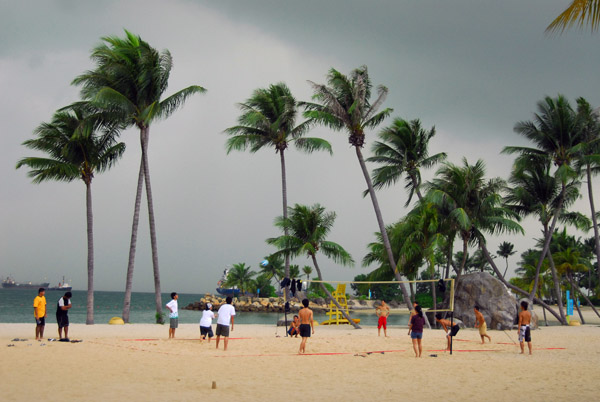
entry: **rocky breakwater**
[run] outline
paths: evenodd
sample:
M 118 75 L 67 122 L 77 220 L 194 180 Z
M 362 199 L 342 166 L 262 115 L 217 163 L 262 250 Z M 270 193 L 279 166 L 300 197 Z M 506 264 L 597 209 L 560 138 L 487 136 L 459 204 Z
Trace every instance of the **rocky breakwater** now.
M 232 303 L 238 312 L 284 312 L 285 302 L 282 297 L 261 298 L 255 297 L 235 297 Z M 182 308 L 186 310 L 194 310 L 199 311 L 204 310 L 206 303 L 211 303 L 213 306 L 213 311 L 217 311 L 219 307 L 225 303 L 225 298 L 210 294 L 206 294 L 199 300 Z M 377 301 L 353 300 L 348 300 L 348 306 L 350 310 L 364 310 L 373 309 L 377 306 Z M 322 313 L 329 310 L 329 304 L 325 298 L 316 298 L 310 300 L 310 308 L 317 313 Z M 289 300 L 290 310 L 289 312 L 293 313 L 298 311 L 302 308 L 301 301 L 295 297 Z M 390 302 L 392 308 L 396 307 L 396 304 L 392 305 Z
M 242 297 L 237 297 L 233 299 L 232 303 L 236 310 L 240 312 L 284 312 L 285 304 L 283 297 L 274 298 Z M 199 300 L 182 308 L 186 310 L 204 310 L 206 303 L 211 303 L 213 306 L 213 311 L 217 311 L 219 307 L 225 303 L 225 298 L 209 294 L 206 294 Z M 302 306 L 300 302 L 297 298 L 290 299 L 290 312 L 298 312 Z M 322 309 L 326 309 L 327 305 L 320 305 L 311 302 L 311 307 L 317 310 Z

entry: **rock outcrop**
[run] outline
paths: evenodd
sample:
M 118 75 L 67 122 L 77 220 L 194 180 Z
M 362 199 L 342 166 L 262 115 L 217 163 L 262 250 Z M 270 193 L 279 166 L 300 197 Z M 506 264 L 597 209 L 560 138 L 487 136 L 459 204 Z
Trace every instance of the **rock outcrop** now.
M 475 324 L 475 316 L 473 310 L 475 305 L 479 306 L 480 310 L 486 321 L 488 328 L 500 330 L 512 329 L 518 313 L 517 306 L 517 301 L 502 282 L 485 272 L 480 272 L 463 275 L 460 279 L 460 287 L 459 292 L 455 295 L 454 316 L 462 321 L 466 327 L 473 327 Z

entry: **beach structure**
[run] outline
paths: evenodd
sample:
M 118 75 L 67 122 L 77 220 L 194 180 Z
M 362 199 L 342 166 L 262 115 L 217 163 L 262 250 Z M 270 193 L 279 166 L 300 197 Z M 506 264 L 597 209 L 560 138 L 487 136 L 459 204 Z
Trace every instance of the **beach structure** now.
M 348 320 L 344 318 L 341 310 L 335 305 L 333 301 L 330 301 L 329 306 L 329 310 L 326 314 L 329 318 L 321 323 L 321 325 L 332 325 L 349 324 Z M 336 290 L 332 292 L 332 295 L 342 308 L 345 310 L 346 314 L 349 314 L 347 300 L 345 292 L 346 292 L 346 283 L 341 283 L 337 285 Z M 356 324 L 360 323 L 360 319 L 352 319 Z

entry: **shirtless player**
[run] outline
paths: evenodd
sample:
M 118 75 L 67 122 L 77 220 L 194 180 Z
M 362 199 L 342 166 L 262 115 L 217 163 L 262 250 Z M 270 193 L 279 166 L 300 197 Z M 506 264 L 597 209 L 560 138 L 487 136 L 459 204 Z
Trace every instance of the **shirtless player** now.
M 300 320 L 299 332 L 302 339 L 298 354 L 305 353 L 305 349 L 307 340 L 311 335 L 311 329 L 314 335 L 313 314 L 312 310 L 308 308 L 309 304 L 309 299 L 303 299 L 302 302 L 303 307 L 298 313 Z
M 487 333 L 487 325 L 485 319 L 483 315 L 479 310 L 479 306 L 474 306 L 474 311 L 476 320 L 475 327 L 479 329 L 479 333 L 482 341 L 481 343 L 484 344 L 485 338 L 486 337 L 488 338 L 489 342 L 491 342 L 491 338 Z
M 531 313 L 528 309 L 528 302 L 522 300 L 521 304 L 521 312 L 519 313 L 518 330 L 518 334 L 520 345 L 521 350 L 521 354 L 524 354 L 524 342 L 527 342 L 530 356 L 532 353 L 532 349 L 530 329 L 531 317 Z

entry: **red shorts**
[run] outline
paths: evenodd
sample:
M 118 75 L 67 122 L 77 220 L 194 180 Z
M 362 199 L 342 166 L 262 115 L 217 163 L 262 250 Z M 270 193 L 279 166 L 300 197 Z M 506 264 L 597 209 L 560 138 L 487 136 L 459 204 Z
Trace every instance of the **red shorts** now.
M 378 320 L 378 329 L 379 329 L 383 326 L 384 329 L 387 329 L 387 317 L 383 316 L 380 316 Z

